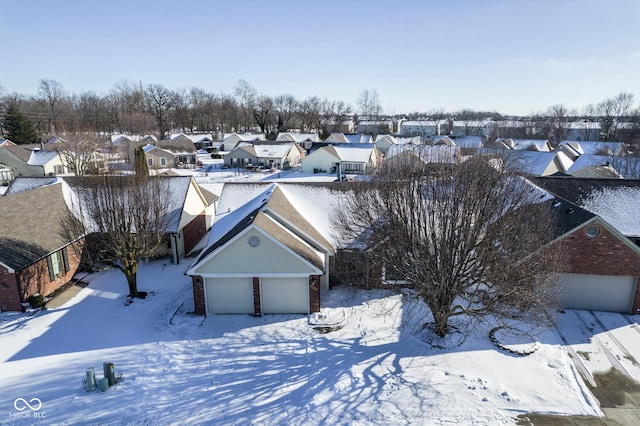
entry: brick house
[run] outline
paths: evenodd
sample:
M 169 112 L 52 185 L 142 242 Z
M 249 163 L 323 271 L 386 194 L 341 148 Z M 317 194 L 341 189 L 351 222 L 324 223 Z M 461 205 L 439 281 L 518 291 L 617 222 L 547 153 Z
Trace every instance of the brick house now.
M 313 197 L 314 193 L 326 194 L 325 188 L 296 185 L 289 186 L 279 184 L 265 185 L 255 184 L 239 185 L 227 184 L 223 190 L 219 209 L 223 212 L 213 226 L 207 245 L 188 269 L 187 274 L 192 277 L 195 310 L 196 314 L 249 314 L 258 315 L 280 313 L 306 314 L 320 311 L 320 291 L 329 289 L 329 265 L 333 252 L 332 243 L 318 230 L 316 221 L 309 221 L 300 209 L 305 207 L 298 195 Z M 324 215 L 314 215 L 322 221 Z M 223 207 L 236 205 L 228 210 Z
M 69 216 L 70 208 L 66 201 L 68 194 L 82 186 L 84 178 L 19 178 L 14 181 L 0 201 L 0 310 L 21 310 L 28 297 L 35 293 L 48 296 L 72 279 L 80 264 L 84 239 L 69 239 L 63 220 Z M 167 244 L 165 255 L 178 264 L 200 241 L 210 228 L 212 219 L 215 215 L 215 195 L 199 187 L 192 177 L 162 177 L 168 181 L 168 197 L 172 197 L 175 208 L 171 213 L 170 227 L 166 231 Z
M 0 310 L 21 311 L 29 296 L 38 293 L 47 296 L 71 280 L 79 266 L 83 240 L 70 241 L 65 236 L 65 230 L 61 218 L 69 212 L 63 198 L 62 185 L 49 185 L 10 196 L 0 196 Z

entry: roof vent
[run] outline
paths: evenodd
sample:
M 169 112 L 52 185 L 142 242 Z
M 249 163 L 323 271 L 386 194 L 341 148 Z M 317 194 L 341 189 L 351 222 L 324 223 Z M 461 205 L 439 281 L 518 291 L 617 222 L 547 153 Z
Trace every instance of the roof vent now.
M 553 204 L 553 207 L 556 208 L 560 206 L 561 204 L 561 202 L 556 200 Z
M 564 212 L 569 215 L 573 214 L 575 210 L 573 208 L 569 208 Z

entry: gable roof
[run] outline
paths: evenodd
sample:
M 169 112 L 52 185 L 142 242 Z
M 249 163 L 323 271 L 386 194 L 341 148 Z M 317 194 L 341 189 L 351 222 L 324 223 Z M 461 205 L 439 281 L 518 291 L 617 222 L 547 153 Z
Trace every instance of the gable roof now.
M 640 179 L 598 179 L 567 177 L 546 177 L 535 179 L 536 184 L 555 194 L 568 200 L 601 217 L 625 236 L 630 237 L 640 237 L 640 214 L 638 210 L 638 200 L 640 200 Z
M 67 245 L 71 242 L 66 236 L 62 218 L 69 214 L 69 210 L 63 196 L 63 182 L 57 181 L 54 183 L 11 195 L 0 197 L 0 256 L 0 262 L 16 271 L 18 271 L 49 254 Z
M 611 156 L 599 155 L 583 154 L 578 157 L 570 168 L 566 170 L 567 174 L 575 175 L 581 177 L 588 177 L 584 174 L 588 174 L 591 177 L 598 177 L 602 178 L 615 177 L 620 177 L 620 174 L 611 166 Z

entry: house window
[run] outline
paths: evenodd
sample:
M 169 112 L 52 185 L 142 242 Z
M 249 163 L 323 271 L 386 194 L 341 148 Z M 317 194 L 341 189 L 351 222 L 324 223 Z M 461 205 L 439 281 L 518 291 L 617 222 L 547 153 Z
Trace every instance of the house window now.
M 161 157 L 160 160 L 160 164 L 161 166 L 165 166 L 167 165 L 167 161 L 166 157 Z
M 592 238 L 596 237 L 599 233 L 599 229 L 597 226 L 593 225 L 586 227 L 585 234 L 588 236 L 586 237 Z
M 47 263 L 49 274 L 50 281 L 54 281 L 55 279 L 69 271 L 68 258 L 66 248 L 62 249 L 53 253 L 47 257 Z
M 147 163 L 149 167 L 153 167 L 153 158 L 148 158 L 147 161 Z
M 54 174 L 56 175 L 60 175 L 65 173 L 63 165 L 54 165 Z
M 393 268 L 384 264 L 382 272 L 382 279 L 388 284 L 407 284 L 408 282 L 405 277 Z

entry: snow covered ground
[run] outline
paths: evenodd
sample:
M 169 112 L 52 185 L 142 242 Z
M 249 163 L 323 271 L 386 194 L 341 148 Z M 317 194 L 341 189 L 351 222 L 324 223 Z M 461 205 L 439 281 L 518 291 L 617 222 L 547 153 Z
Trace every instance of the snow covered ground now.
M 370 424 L 487 425 L 514 424 L 518 414 L 533 412 L 559 414 L 602 415 L 598 405 L 579 376 L 555 328 L 535 330 L 537 352 L 523 358 L 497 348 L 487 339 L 491 324 L 480 324 L 464 330 L 469 334 L 463 342 L 455 332 L 439 350 L 426 342 L 425 333 L 420 330 L 422 308 L 407 297 L 389 292 L 335 288 L 323 295 L 323 310 L 320 316 L 272 315 L 257 317 L 243 315 L 193 316 L 190 279 L 182 274 L 187 264 L 165 264 L 160 261 L 140 266 L 139 289 L 150 293 L 147 299 L 125 306 L 126 285 L 122 274 L 111 270 L 85 277 L 89 285 L 63 306 L 31 315 L 0 313 L 0 424 L 98 424 L 103 425 L 228 424 Z M 605 347 L 618 340 L 640 342 L 636 324 L 629 324 L 625 316 L 610 314 L 610 319 L 599 316 L 601 325 L 613 330 L 601 333 L 596 324 L 593 332 Z M 98 379 L 102 378 L 104 362 L 112 362 L 123 380 L 106 392 L 84 390 L 82 383 L 86 368 L 94 367 Z M 589 345 L 590 330 L 575 323 L 568 312 L 560 316 L 560 329 L 570 345 Z M 313 329 L 313 321 L 338 322 L 342 329 L 323 334 Z M 604 371 L 606 360 L 594 353 L 586 367 Z M 575 347 L 584 353 L 598 349 L 594 346 Z M 623 358 L 619 361 L 630 369 L 634 363 Z M 590 313 L 574 311 L 588 318 Z

